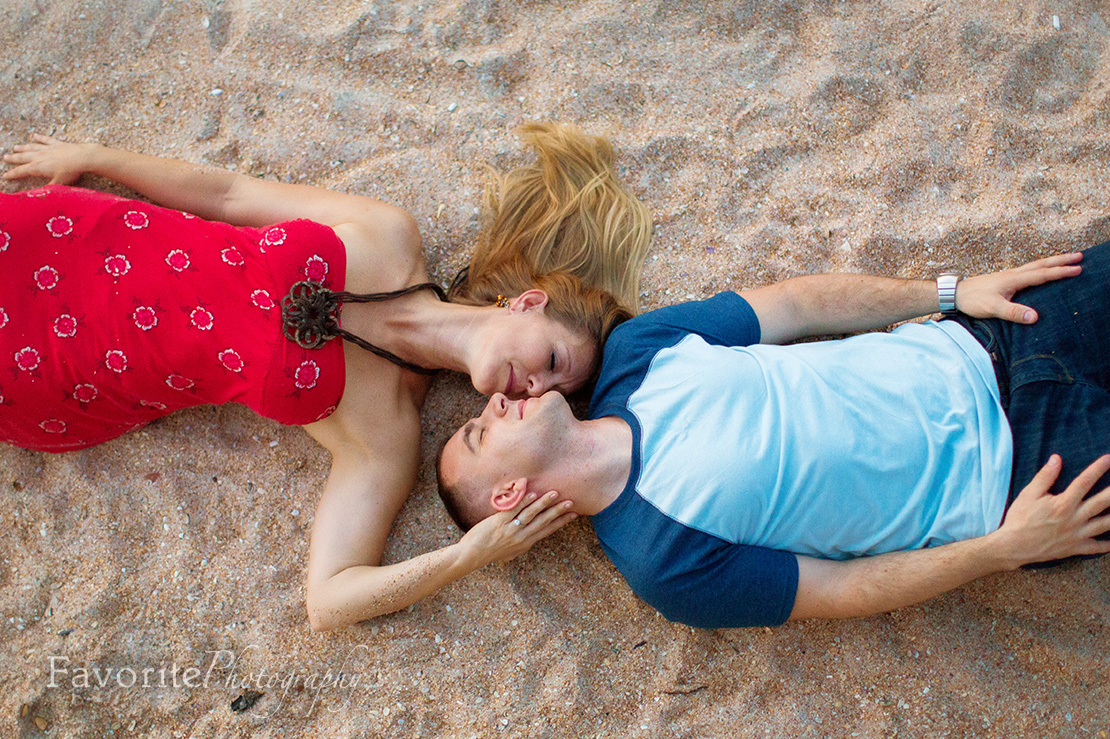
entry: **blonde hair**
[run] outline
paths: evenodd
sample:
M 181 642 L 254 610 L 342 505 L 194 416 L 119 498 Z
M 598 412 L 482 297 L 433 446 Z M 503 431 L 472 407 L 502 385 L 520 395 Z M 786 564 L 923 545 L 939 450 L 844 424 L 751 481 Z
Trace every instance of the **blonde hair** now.
M 561 275 L 558 289 L 549 293 L 549 311 L 566 323 L 564 317 L 581 309 L 604 314 L 623 307 L 627 317 L 638 312 L 641 269 L 652 235 L 652 219 L 646 207 L 620 183 L 614 165 L 614 148 L 606 138 L 586 134 L 575 126 L 532 122 L 517 129 L 527 147 L 536 153 L 536 161 L 503 174 L 491 169 L 485 196 L 486 213 L 479 239 L 468 270 L 459 276 L 449 292 L 453 301 L 474 305 L 490 304 L 500 295 L 514 296 L 532 288 L 549 289 L 540 285 L 541 279 Z M 608 323 L 603 315 L 579 316 L 571 324 L 584 323 L 598 325 Z M 596 293 L 603 292 L 615 298 L 615 306 Z M 570 294 L 581 289 L 582 297 L 572 300 Z M 604 341 L 607 330 L 598 337 Z

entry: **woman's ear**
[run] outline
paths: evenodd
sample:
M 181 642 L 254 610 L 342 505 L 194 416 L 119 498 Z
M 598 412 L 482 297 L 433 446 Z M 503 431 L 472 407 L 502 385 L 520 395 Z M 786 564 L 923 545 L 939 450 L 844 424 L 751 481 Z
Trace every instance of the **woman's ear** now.
M 498 511 L 506 511 L 511 510 L 517 506 L 524 498 L 527 493 L 527 478 L 521 478 L 506 483 L 502 486 L 492 491 L 490 501 L 493 508 Z
M 548 303 L 548 296 L 545 291 L 538 289 L 531 289 L 522 293 L 512 300 L 510 304 L 510 311 L 522 313 L 532 310 L 541 309 Z

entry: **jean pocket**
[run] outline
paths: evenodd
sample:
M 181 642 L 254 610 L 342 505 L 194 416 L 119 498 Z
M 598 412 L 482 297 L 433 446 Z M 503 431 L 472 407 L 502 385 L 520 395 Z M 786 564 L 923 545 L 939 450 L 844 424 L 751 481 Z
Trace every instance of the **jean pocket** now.
M 1037 354 L 1016 361 L 1009 367 L 1009 378 L 1011 388 L 1017 388 L 1030 383 L 1047 381 L 1073 385 L 1077 380 L 1066 364 L 1053 354 Z

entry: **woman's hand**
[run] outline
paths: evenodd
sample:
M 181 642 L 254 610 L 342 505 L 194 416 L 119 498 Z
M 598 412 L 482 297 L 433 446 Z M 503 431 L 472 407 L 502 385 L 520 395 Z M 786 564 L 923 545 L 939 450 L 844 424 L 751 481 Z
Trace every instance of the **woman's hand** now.
M 1020 290 L 1060 279 L 1079 275 L 1081 268 L 1078 263 L 1082 260 L 1082 253 L 1068 253 L 1045 258 L 1015 268 L 969 278 L 959 282 L 956 297 L 956 306 L 961 312 L 976 318 L 995 318 L 1025 324 L 1033 324 L 1037 319 L 1036 311 L 1026 306 L 1011 302 L 1014 294 Z
M 30 144 L 16 145 L 11 152 L 3 156 L 3 161 L 10 165 L 17 165 L 2 175 L 4 180 L 15 180 L 30 177 L 39 177 L 48 178 L 51 184 L 72 185 L 85 172 L 89 170 L 89 159 L 92 152 L 96 150 L 98 144 L 78 144 L 70 143 L 44 135 L 36 134 Z
M 535 492 L 528 494 L 516 508 L 494 514 L 474 526 L 460 541 L 467 559 L 477 569 L 493 561 L 507 561 L 525 553 L 534 544 L 575 519 L 578 515 L 568 510 L 572 505 L 572 501 L 560 501 L 557 491 L 551 491 L 537 499 Z

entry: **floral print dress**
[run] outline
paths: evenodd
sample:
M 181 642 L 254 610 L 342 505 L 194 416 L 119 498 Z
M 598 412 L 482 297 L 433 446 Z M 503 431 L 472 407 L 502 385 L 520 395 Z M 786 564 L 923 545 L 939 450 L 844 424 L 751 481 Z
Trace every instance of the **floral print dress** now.
M 0 194 L 0 440 L 29 449 L 58 452 L 96 445 L 185 406 L 239 402 L 282 424 L 308 424 L 334 412 L 344 389 L 343 345 L 337 339 L 316 350 L 306 350 L 284 338 L 279 303 L 294 282 L 308 279 L 342 291 L 346 265 L 344 246 L 329 227 L 301 219 L 262 228 L 242 228 L 204 220 L 186 213 L 80 188 L 51 186 L 15 194 Z

